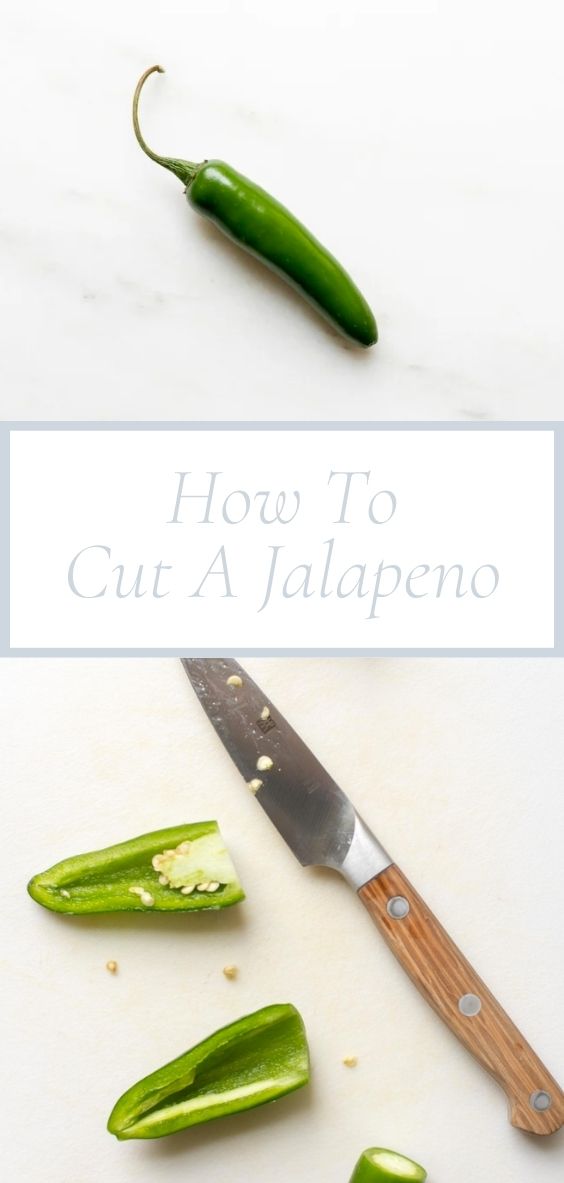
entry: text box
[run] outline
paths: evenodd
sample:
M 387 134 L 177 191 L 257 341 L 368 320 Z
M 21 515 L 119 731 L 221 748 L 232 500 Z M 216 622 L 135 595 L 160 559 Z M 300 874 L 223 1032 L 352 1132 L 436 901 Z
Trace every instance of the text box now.
M 426 427 L 346 424 L 130 425 L 85 427 L 78 425 L 14 426 L 10 432 L 10 576 L 9 652 L 306 652 L 554 651 L 554 430 L 507 425 Z

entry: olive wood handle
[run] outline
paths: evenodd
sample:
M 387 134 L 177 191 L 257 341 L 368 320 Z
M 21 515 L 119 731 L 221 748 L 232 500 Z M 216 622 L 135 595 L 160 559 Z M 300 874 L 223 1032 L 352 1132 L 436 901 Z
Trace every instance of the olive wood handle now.
M 360 888 L 358 894 L 391 949 L 423 996 L 465 1046 L 504 1089 L 508 1098 L 511 1125 L 540 1136 L 553 1133 L 564 1124 L 564 1094 L 557 1083 L 400 870 L 393 864 Z

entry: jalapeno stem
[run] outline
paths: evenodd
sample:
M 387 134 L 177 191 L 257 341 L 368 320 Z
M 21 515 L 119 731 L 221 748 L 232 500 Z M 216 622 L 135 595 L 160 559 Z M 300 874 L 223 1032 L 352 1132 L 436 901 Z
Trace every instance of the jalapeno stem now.
M 164 68 L 160 65 L 153 65 L 144 72 L 138 82 L 134 94 L 132 111 L 134 132 L 137 140 L 144 153 L 151 159 L 176 175 L 187 187 L 193 181 L 199 166 L 192 162 L 172 158 L 168 158 L 154 152 L 147 144 L 141 132 L 138 113 L 140 95 L 147 78 L 155 72 L 164 73 Z

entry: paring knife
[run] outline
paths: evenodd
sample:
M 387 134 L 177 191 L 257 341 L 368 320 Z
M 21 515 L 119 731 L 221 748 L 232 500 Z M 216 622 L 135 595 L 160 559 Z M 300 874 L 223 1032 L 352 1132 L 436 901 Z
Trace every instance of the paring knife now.
M 259 802 L 302 865 L 324 865 L 338 870 L 359 896 L 386 941 L 423 996 L 479 1062 L 502 1086 L 508 1097 L 510 1122 L 517 1128 L 540 1135 L 553 1133 L 564 1124 L 564 1095 L 560 1087 L 426 905 L 354 809 L 353 805 L 289 724 L 238 663 L 228 659 L 193 659 L 181 659 L 199 700 L 233 760 Z

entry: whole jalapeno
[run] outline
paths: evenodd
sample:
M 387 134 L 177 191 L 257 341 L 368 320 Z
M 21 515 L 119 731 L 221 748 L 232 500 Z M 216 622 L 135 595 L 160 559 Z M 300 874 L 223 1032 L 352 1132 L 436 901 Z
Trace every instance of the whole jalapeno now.
M 140 131 L 138 112 L 140 94 L 146 80 L 153 72 L 164 72 L 162 66 L 154 65 L 144 72 L 137 85 L 133 101 L 133 124 L 136 137 L 143 151 L 152 159 L 175 174 L 186 186 L 186 196 L 191 205 L 216 225 L 230 238 L 292 285 L 346 336 L 365 347 L 372 346 L 378 339 L 376 322 L 368 303 L 343 267 L 294 215 L 266 191 L 221 160 L 206 160 L 200 164 L 156 154 L 147 145 Z

